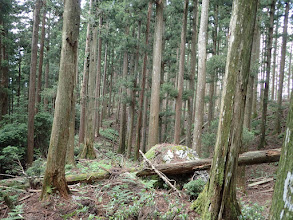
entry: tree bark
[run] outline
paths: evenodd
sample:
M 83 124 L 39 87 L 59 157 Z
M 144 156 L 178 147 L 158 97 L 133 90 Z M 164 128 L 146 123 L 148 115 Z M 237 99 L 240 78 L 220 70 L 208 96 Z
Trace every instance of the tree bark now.
M 206 63 L 207 55 L 206 50 L 207 36 L 208 18 L 209 0 L 203 0 L 202 3 L 201 19 L 200 24 L 198 44 L 198 77 L 196 95 L 195 117 L 195 121 L 193 135 L 193 141 L 192 148 L 195 149 L 199 156 L 201 156 L 201 141 L 202 129 L 204 110 L 204 98 L 205 94 L 206 74 Z
M 41 102 L 41 95 L 42 77 L 43 64 L 44 52 L 45 35 L 46 27 L 45 29 L 46 19 L 46 15 L 47 9 L 46 4 L 46 0 L 44 0 L 43 3 L 43 11 L 42 26 L 40 44 L 39 60 L 38 71 L 37 89 L 36 94 L 36 114 L 38 113 L 40 106 L 39 106 Z
M 95 128 L 94 127 L 95 122 L 94 121 L 95 103 L 95 99 L 96 77 L 96 66 L 97 58 L 96 60 L 97 44 L 97 39 L 98 27 L 94 24 L 92 28 L 93 28 L 92 33 L 89 35 L 91 36 L 90 41 L 90 52 L 89 69 L 88 92 L 86 106 L 86 118 L 85 133 L 85 137 L 83 149 L 80 155 L 81 158 L 93 159 L 97 158 L 94 150 L 94 148 Z M 93 9 L 95 6 L 96 1 L 94 0 L 93 1 Z
M 194 85 L 195 72 L 196 58 L 196 54 L 198 30 L 197 26 L 198 20 L 198 0 L 196 0 L 192 2 L 194 2 L 193 9 L 192 33 L 191 51 L 191 55 L 190 66 L 191 67 L 190 74 L 189 89 L 192 93 L 192 94 L 188 99 L 188 115 L 186 133 L 186 146 L 187 146 L 191 148 L 192 146 L 192 131 L 193 117 L 194 107 L 193 109 L 194 101 L 194 94 L 195 90 Z
M 49 73 L 50 63 L 48 55 L 49 55 L 50 47 L 50 25 L 49 21 L 50 17 L 50 13 L 49 16 L 49 18 L 47 23 L 48 23 L 47 31 L 48 35 L 47 40 L 47 48 L 46 46 L 47 54 L 46 64 L 45 75 L 45 82 L 44 87 L 45 89 L 49 88 Z M 47 111 L 48 111 L 48 98 L 46 97 L 44 97 L 44 110 Z
M 139 158 L 139 154 L 141 138 L 142 117 L 143 113 L 143 107 L 145 92 L 146 77 L 147 67 L 148 54 L 147 50 L 145 50 L 144 54 L 143 67 L 142 72 L 141 87 L 140 85 L 141 90 L 139 96 L 139 107 L 137 119 L 136 134 L 135 150 L 134 155 L 134 160 L 138 160 Z M 148 7 L 147 19 L 145 37 L 145 47 L 147 48 L 149 44 L 149 35 L 150 23 L 152 8 L 152 2 L 149 2 Z
M 292 161 L 293 153 L 293 134 L 292 136 L 293 130 L 293 100 L 291 96 L 291 99 L 287 123 L 286 135 L 285 135 L 278 169 L 277 175 L 272 202 L 270 213 L 270 220 L 278 219 L 287 220 L 293 219 L 293 199 L 292 201 L 293 195 L 292 185 L 293 175 L 292 171 L 293 169 L 293 159 Z
M 210 174 L 210 178 L 205 188 L 193 205 L 198 211 L 202 213 L 202 219 L 237 219 L 241 212 L 236 199 L 236 170 L 238 162 L 238 156 L 242 138 L 245 98 L 249 74 L 250 61 L 253 33 L 257 8 L 257 1 L 253 0 L 235 0 L 233 3 L 232 15 L 230 23 L 229 40 L 228 50 L 222 97 L 221 108 L 215 151 Z
M 185 0 L 184 3 L 183 15 L 182 24 L 181 38 L 180 51 L 179 65 L 178 80 L 178 94 L 176 98 L 175 116 L 174 141 L 175 144 L 179 144 L 180 140 L 181 128 L 181 122 L 182 104 L 182 100 L 184 77 L 185 55 L 186 34 L 187 25 L 188 5 L 189 1 Z
M 61 196 L 65 198 L 69 198 L 69 191 L 65 177 L 65 161 L 69 135 L 69 127 L 72 105 L 74 105 L 73 100 L 76 74 L 78 42 L 80 18 L 80 0 L 71 0 L 73 1 L 65 0 L 63 19 L 62 42 L 61 56 L 60 60 L 59 79 L 56 102 L 56 106 L 48 154 L 46 168 L 41 196 L 41 200 L 47 200 L 50 196 L 52 192 L 58 191 Z
M 125 152 L 126 144 L 126 129 L 127 124 L 126 117 L 126 101 L 122 99 L 126 98 L 124 97 L 122 97 L 121 102 L 122 107 L 121 105 L 120 122 L 120 130 L 119 135 L 120 139 L 119 140 L 119 144 L 118 153 L 122 154 Z M 128 70 L 128 53 L 127 48 L 124 48 L 123 65 L 123 79 L 126 81 Z M 124 84 L 122 88 L 122 94 L 126 95 L 127 91 L 126 90 L 126 85 Z M 129 28 L 127 25 L 125 32 L 128 37 L 129 32 Z
M 31 53 L 30 75 L 29 92 L 28 116 L 28 136 L 27 157 L 27 165 L 29 166 L 31 165 L 33 161 L 34 149 L 34 122 L 35 110 L 36 82 L 37 60 L 37 54 L 38 46 L 37 48 L 38 40 L 38 34 L 40 19 L 41 0 L 36 0 L 35 4 L 33 30 L 32 36 Z
M 102 121 L 103 121 L 106 114 L 106 107 L 107 109 L 106 105 L 107 105 L 106 99 L 106 95 L 107 79 L 107 57 L 108 47 L 108 43 L 106 43 L 105 46 L 104 64 L 103 83 L 102 98 L 103 100 L 102 104 L 102 108 L 100 116 L 100 127 L 102 127 Z
M 282 107 L 282 103 L 283 85 L 284 77 L 285 63 L 286 55 L 287 37 L 288 19 L 289 13 L 289 9 L 290 1 L 286 1 L 286 5 L 284 21 L 284 26 L 282 40 L 281 58 L 280 69 L 279 79 L 278 94 L 277 101 L 278 109 L 276 113 L 275 128 L 276 133 L 281 133 L 281 125 Z
M 153 54 L 153 60 L 152 83 L 151 89 L 150 112 L 149 125 L 148 140 L 147 149 L 157 144 L 159 140 L 159 114 L 160 110 L 159 106 L 160 106 L 160 83 L 161 69 L 162 51 L 162 47 L 163 25 L 163 15 L 165 0 L 160 0 L 162 1 L 156 2 L 156 20 L 154 37 Z
M 280 19 L 276 18 L 276 26 L 275 33 L 274 50 L 273 57 L 272 74 L 272 83 L 271 96 L 271 100 L 275 100 L 275 84 L 276 62 L 278 47 L 278 43 L 277 45 L 278 39 L 278 34 L 279 24 L 279 20 Z
M 87 26 L 86 42 L 84 60 L 84 67 L 83 71 L 82 84 L 80 94 L 80 118 L 79 137 L 79 144 L 83 143 L 84 142 L 85 132 L 86 109 L 86 103 L 87 89 L 88 81 L 89 69 L 90 49 L 89 45 L 90 41 L 91 25 L 89 20 Z M 89 16 L 91 16 L 92 4 L 92 0 L 90 0 Z
M 275 7 L 276 1 L 274 0 L 271 2 L 270 11 L 270 21 L 268 29 L 269 29 L 267 37 L 267 43 L 266 48 L 267 46 L 266 62 L 265 71 L 266 75 L 264 88 L 262 113 L 261 124 L 261 135 L 260 142 L 258 148 L 259 149 L 263 149 L 265 146 L 265 138 L 266 124 L 267 110 L 269 94 L 269 85 L 271 69 L 271 55 L 272 49 L 273 33 L 274 21 Z
M 99 21 L 99 33 L 97 57 L 97 72 L 96 81 L 95 100 L 95 113 L 94 117 L 95 125 L 95 136 L 97 137 L 99 136 L 100 120 L 99 121 L 100 114 L 99 110 L 100 106 L 100 99 L 99 101 L 100 95 L 101 76 L 101 59 L 102 53 L 101 55 L 102 49 L 102 41 L 101 32 L 103 20 L 102 16 L 100 16 Z

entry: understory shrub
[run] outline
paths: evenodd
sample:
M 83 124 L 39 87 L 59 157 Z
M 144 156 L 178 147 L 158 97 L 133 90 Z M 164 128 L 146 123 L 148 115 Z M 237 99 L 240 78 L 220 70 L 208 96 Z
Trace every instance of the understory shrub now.
M 187 194 L 189 195 L 192 200 L 196 199 L 198 196 L 203 190 L 206 183 L 205 181 L 200 178 L 199 179 L 193 180 L 185 184 L 183 188 L 185 189 Z

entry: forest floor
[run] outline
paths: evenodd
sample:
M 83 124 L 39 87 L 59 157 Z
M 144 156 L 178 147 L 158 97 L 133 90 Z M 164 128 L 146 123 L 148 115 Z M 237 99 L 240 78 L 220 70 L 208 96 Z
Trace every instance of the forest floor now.
M 10 210 L 4 203 L 0 201 L 0 219 L 29 219 L 27 220 L 56 219 L 200 219 L 199 215 L 194 211 L 190 209 L 192 202 L 189 196 L 185 195 L 180 196 L 166 187 L 158 187 L 157 180 L 149 178 L 147 179 L 138 178 L 133 174 L 128 172 L 119 172 L 110 176 L 110 178 L 92 184 L 80 183 L 69 186 L 71 193 L 71 200 L 65 200 L 56 195 L 52 196 L 49 202 L 40 202 L 40 188 L 36 189 L 31 189 L 11 191 L 11 196 L 17 203 L 14 210 Z M 278 163 L 265 164 L 246 166 L 246 188 L 245 193 L 238 191 L 237 196 L 242 208 L 244 219 L 267 219 L 269 212 Z M 101 166 L 105 169 L 116 167 L 120 171 L 124 168 L 139 166 L 139 163 L 134 163 L 125 159 L 120 155 L 113 153 L 114 141 L 110 142 L 106 139 L 111 139 L 110 135 L 106 138 L 97 138 L 98 145 L 97 150 L 99 154 L 98 159 L 94 161 L 79 160 L 76 168 L 72 167 L 67 167 L 66 171 L 72 173 L 87 172 Z M 273 111 L 268 118 L 268 132 L 266 149 L 280 148 L 282 146 L 283 132 L 280 136 L 273 133 Z M 256 135 L 253 144 L 250 145 L 248 150 L 257 150 L 259 135 Z M 111 123 L 104 123 L 105 129 L 110 126 L 114 131 L 117 126 L 112 119 Z M 288 110 L 284 109 L 282 130 L 284 131 L 287 112 Z

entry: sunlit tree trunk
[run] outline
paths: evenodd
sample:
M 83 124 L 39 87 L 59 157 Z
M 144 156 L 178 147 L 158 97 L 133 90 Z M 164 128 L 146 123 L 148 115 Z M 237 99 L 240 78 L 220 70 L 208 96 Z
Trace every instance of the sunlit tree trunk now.
M 181 127 L 181 123 L 182 103 L 182 97 L 184 84 L 183 86 L 184 78 L 183 79 L 184 74 L 185 56 L 186 31 L 187 27 L 187 25 L 188 5 L 189 1 L 185 0 L 184 5 L 183 13 L 182 28 L 181 34 L 180 55 L 179 61 L 178 82 L 178 94 L 176 98 L 175 116 L 174 141 L 175 144 L 179 144 L 180 140 Z
M 46 62 L 45 75 L 44 79 L 45 81 L 44 87 L 45 89 L 49 88 L 49 75 L 50 63 L 48 55 L 50 50 L 50 31 L 49 20 L 48 18 L 47 36 L 48 34 L 47 39 L 47 48 L 46 46 L 47 56 Z M 48 98 L 46 97 L 44 97 L 44 110 L 47 111 L 48 111 Z M 49 17 L 50 19 L 50 15 L 49 13 Z
M 160 108 L 159 110 L 160 102 L 160 83 L 161 69 L 162 51 L 162 47 L 163 25 L 163 15 L 165 0 L 160 0 L 162 1 L 156 2 L 156 20 L 154 37 L 153 54 L 153 61 L 152 82 L 151 91 L 150 110 L 149 127 L 148 138 L 148 142 L 147 147 L 148 149 L 158 143 L 159 135 L 159 116 Z
M 206 76 L 206 64 L 207 54 L 206 50 L 207 36 L 208 18 L 209 0 L 203 0 L 202 3 L 201 17 L 199 33 L 198 46 L 198 77 L 196 95 L 195 117 L 195 121 L 193 135 L 193 141 L 192 148 L 196 150 L 201 157 L 201 140 L 202 130 L 204 111 L 204 98 L 205 94 Z
M 31 54 L 30 73 L 29 94 L 28 115 L 28 135 L 27 156 L 27 163 L 29 167 L 32 163 L 33 161 L 34 147 L 34 122 L 35 110 L 36 82 L 37 61 L 38 39 L 38 35 L 40 19 L 41 0 L 36 0 L 35 5 L 33 24 L 32 42 L 31 47 Z
M 261 135 L 260 142 L 258 148 L 259 149 L 260 149 L 264 148 L 265 144 L 265 140 L 266 122 L 267 112 L 269 93 L 269 85 L 271 70 L 271 54 L 272 50 L 273 32 L 274 23 L 275 5 L 276 1 L 272 0 L 270 8 L 270 21 L 268 29 L 267 40 L 268 41 L 266 47 L 267 45 L 266 58 L 265 73 L 266 73 L 264 89 L 263 100 L 262 114 L 261 123 Z
M 279 134 L 281 131 L 281 125 L 282 107 L 282 101 L 283 87 L 284 75 L 285 65 L 286 53 L 287 39 L 287 35 L 288 21 L 289 11 L 290 1 L 287 0 L 286 3 L 285 15 L 284 20 L 284 26 L 282 40 L 281 58 L 280 69 L 279 79 L 278 94 L 277 101 L 278 109 L 276 113 L 275 127 L 275 131 Z
M 238 219 L 241 211 L 236 199 L 236 171 L 238 160 L 239 149 L 241 144 L 244 114 L 245 99 L 249 74 L 250 61 L 253 33 L 257 8 L 257 1 L 253 0 L 235 0 L 233 3 L 232 15 L 230 23 L 229 40 L 228 50 L 222 97 L 221 108 L 217 137 L 210 175 L 210 178 L 205 188 L 193 205 L 198 211 L 202 213 L 201 218 L 206 220 L 231 219 Z
M 69 135 L 69 127 L 72 105 L 76 105 L 73 102 L 75 81 L 76 77 L 78 41 L 80 20 L 80 0 L 65 0 L 63 19 L 62 42 L 58 85 L 55 111 L 50 142 L 45 173 L 41 195 L 41 199 L 44 200 L 48 199 L 52 193 L 58 191 L 61 197 L 68 198 L 69 189 L 68 188 L 65 177 L 65 161 Z

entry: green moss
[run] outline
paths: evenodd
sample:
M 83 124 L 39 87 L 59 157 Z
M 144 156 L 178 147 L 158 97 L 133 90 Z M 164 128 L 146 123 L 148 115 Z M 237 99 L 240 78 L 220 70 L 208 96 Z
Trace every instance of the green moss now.
M 208 197 L 207 198 L 208 186 L 206 185 L 203 190 L 199 195 L 197 199 L 191 204 L 191 209 L 195 210 L 197 213 L 202 214 L 204 210 Z
M 145 155 L 147 159 L 153 159 L 155 156 L 156 150 L 158 146 L 159 145 L 156 145 L 152 147 Z

